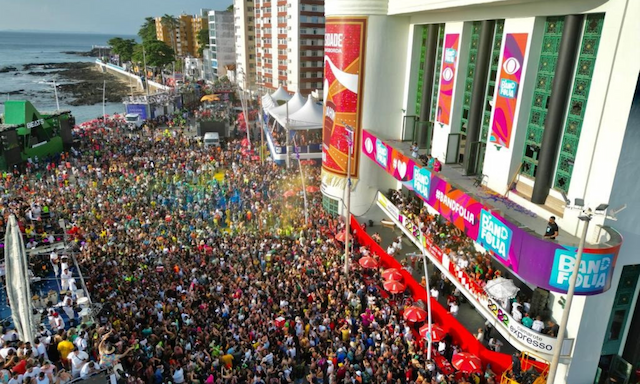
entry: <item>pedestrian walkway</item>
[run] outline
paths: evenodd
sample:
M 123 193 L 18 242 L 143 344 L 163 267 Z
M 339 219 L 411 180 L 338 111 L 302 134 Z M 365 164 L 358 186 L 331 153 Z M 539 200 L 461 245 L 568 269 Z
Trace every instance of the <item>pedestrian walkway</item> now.
M 367 223 L 367 232 L 370 236 L 375 233 L 379 233 L 382 239 L 381 247 L 386 250 L 388 246 L 400 236 L 402 237 L 402 250 L 394 256 L 401 263 L 413 254 L 422 253 L 409 238 L 405 236 L 402 230 L 395 225 L 392 227 L 381 224 L 381 220 L 388 219 L 378 206 L 374 206 L 367 212 L 365 216 L 358 217 L 359 222 L 363 223 Z M 465 328 L 475 335 L 479 329 L 484 327 L 486 320 L 465 297 L 460 304 L 457 319 Z M 503 343 L 500 352 L 511 354 L 517 352 L 517 349 L 507 342 L 501 334 L 494 330 L 490 335 Z M 416 281 L 420 282 L 424 275 L 424 269 L 420 257 L 413 268 L 412 275 Z M 447 295 L 451 292 L 440 292 L 438 301 L 443 307 L 447 308 Z M 432 273 L 438 269 L 427 258 L 428 272 L 431 276 Z M 373 226 L 369 227 L 369 220 L 373 222 Z

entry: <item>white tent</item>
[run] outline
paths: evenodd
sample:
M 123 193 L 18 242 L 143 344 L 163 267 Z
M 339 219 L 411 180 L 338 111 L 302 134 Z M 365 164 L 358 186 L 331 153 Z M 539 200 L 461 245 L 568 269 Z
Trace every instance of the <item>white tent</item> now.
M 5 238 L 5 247 L 4 252 L 6 268 L 6 283 L 7 299 L 11 306 L 12 317 L 15 328 L 19 335 L 22 341 L 33 343 L 34 324 L 31 306 L 32 297 L 30 288 L 26 253 L 22 237 L 18 223 L 15 216 L 11 215 L 8 221 Z
M 272 99 L 277 103 L 279 101 L 289 101 L 292 97 L 288 92 L 284 90 L 282 86 L 279 86 L 277 90 L 273 93 L 271 95 Z
M 286 125 L 287 115 L 288 112 L 289 117 L 296 112 L 301 109 L 304 105 L 306 100 L 299 92 L 295 92 L 297 93 L 286 103 L 277 107 L 268 110 L 268 112 L 272 117 L 276 119 L 278 123 L 284 127 Z
M 262 105 L 262 109 L 266 111 L 277 106 L 277 104 L 273 98 L 269 94 L 265 94 L 267 95 L 262 96 L 261 101 Z
M 294 113 L 289 115 L 289 128 L 295 130 L 320 129 L 323 125 L 323 105 L 315 101 L 311 95 L 309 95 L 304 106 Z

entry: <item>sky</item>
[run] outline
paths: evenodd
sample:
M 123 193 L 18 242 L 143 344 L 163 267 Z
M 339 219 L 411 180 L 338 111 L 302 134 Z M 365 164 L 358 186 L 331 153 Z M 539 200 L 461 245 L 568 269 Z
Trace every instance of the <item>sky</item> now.
M 216 10 L 223 10 L 232 4 L 232 0 L 0 0 L 0 30 L 73 32 L 107 34 L 136 34 L 146 16 L 161 16 L 165 14 L 179 15 L 183 13 L 190 14 L 198 14 L 201 7 Z

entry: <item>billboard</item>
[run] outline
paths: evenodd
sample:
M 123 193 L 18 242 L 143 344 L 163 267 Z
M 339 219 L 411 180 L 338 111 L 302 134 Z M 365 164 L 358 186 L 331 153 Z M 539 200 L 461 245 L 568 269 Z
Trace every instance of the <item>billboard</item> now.
M 388 144 L 368 131 L 364 130 L 362 150 L 364 154 L 408 188 L 415 191 L 426 203 L 437 211 L 446 219 L 492 254 L 495 259 L 510 269 L 526 282 L 555 292 L 565 293 L 568 289 L 569 278 L 575 264 L 576 248 L 571 245 L 565 245 L 545 239 L 519 224 L 508 220 L 497 213 L 495 208 L 484 202 L 476 199 L 446 180 L 437 173 L 418 165 L 411 159 L 405 157 Z M 617 256 L 622 242 L 620 238 L 601 247 L 586 246 L 581 263 L 576 294 L 589 295 L 601 293 L 609 289 Z M 399 169 L 405 169 L 400 164 L 406 160 L 411 172 L 402 173 Z M 393 158 L 402 159 L 394 163 Z
M 450 125 L 451 110 L 455 79 L 456 72 L 458 63 L 460 34 L 455 33 L 451 34 L 446 34 L 444 38 L 444 46 L 442 60 L 437 108 L 436 121 L 445 125 Z
M 325 65 L 324 98 L 324 111 L 322 161 L 323 170 L 339 176 L 346 176 L 349 151 L 349 143 L 352 139 L 351 177 L 357 178 L 361 116 L 362 90 L 363 84 L 367 17 L 327 17 L 325 27 L 325 40 L 324 61 Z M 353 129 L 353 138 L 349 139 L 348 126 Z
M 520 87 L 520 83 L 526 51 L 528 37 L 528 33 L 518 33 L 516 34 L 506 34 L 503 47 L 498 84 L 493 111 L 493 117 L 490 136 L 490 142 L 498 146 L 509 148 L 511 139 L 515 113 Z

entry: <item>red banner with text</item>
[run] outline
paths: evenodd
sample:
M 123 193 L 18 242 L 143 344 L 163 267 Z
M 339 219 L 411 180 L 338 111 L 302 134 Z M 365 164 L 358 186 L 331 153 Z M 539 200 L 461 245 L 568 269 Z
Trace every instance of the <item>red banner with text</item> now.
M 351 176 L 357 178 L 359 151 L 362 93 L 367 17 L 327 17 L 325 27 L 325 53 L 324 111 L 322 161 L 323 169 L 337 175 L 346 176 L 349 152 L 349 146 L 352 145 Z M 349 134 L 349 129 L 353 129 L 353 135 Z

